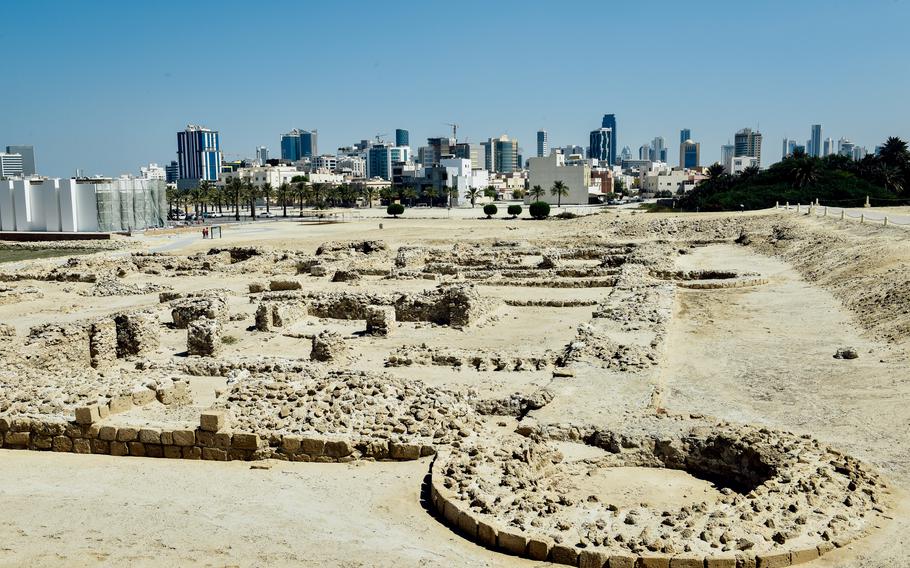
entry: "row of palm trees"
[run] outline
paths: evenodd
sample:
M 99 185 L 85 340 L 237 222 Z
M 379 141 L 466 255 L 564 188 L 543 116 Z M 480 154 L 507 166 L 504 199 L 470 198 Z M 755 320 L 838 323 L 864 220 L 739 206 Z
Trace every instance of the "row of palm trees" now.
M 273 204 L 282 209 L 282 216 L 287 217 L 289 208 L 298 207 L 298 215 L 302 216 L 305 206 L 323 207 L 352 206 L 362 197 L 371 204 L 376 195 L 376 189 L 368 186 L 364 187 L 345 184 L 339 185 L 316 183 L 311 184 L 306 176 L 296 176 L 290 181 L 275 187 L 268 183 L 257 185 L 250 180 L 237 177 L 229 177 L 224 185 L 218 186 L 207 180 L 203 180 L 196 188 L 182 190 L 168 189 L 167 197 L 171 210 L 181 208 L 185 211 L 193 210 L 198 216 L 215 211 L 223 215 L 226 211 L 231 212 L 238 221 L 242 210 L 248 209 L 251 217 L 256 218 L 256 205 L 259 200 L 264 200 L 267 215 L 271 210 Z

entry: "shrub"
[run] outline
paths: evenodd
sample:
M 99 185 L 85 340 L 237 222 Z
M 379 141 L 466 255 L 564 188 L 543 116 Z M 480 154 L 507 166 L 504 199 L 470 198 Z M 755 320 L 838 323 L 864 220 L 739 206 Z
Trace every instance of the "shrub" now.
M 573 219 L 577 217 L 578 216 L 574 213 L 566 211 L 563 211 L 555 216 L 555 218 L 562 219 Z
M 483 212 L 486 214 L 488 219 L 490 218 L 498 212 L 497 206 L 493 204 L 488 204 L 483 207 Z
M 405 209 L 403 205 L 399 203 L 393 203 L 388 205 L 387 210 L 387 214 L 397 218 L 397 216 L 403 214 Z
M 522 214 L 523 208 L 519 205 L 515 204 L 513 205 L 509 205 L 507 209 L 508 214 L 510 214 L 514 218 Z
M 222 343 L 227 345 L 231 345 L 236 344 L 238 340 L 235 336 L 229 335 L 224 335 L 221 339 Z
M 550 212 L 550 205 L 547 203 L 542 201 L 538 201 L 530 204 L 529 209 L 530 215 L 535 219 L 541 220 L 547 218 Z

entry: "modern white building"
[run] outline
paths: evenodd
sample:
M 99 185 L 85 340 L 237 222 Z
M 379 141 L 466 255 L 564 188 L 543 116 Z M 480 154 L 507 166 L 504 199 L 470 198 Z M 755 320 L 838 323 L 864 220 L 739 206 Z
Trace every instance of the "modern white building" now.
M 121 231 L 164 226 L 167 212 L 165 181 L 130 177 L 115 178 L 19 178 L 0 181 L 0 231 L 70 232 L 100 232 Z
M 21 154 L 15 153 L 0 153 L 0 178 L 8 178 L 23 175 L 23 158 Z
M 469 189 L 478 189 L 482 190 L 490 185 L 489 171 L 472 169 L 472 160 L 467 158 L 442 158 L 438 164 L 446 170 L 446 187 L 458 189 L 458 196 L 453 199 L 452 206 L 458 206 L 467 201 L 464 196 Z
M 692 170 L 686 169 L 675 169 L 663 168 L 657 171 L 643 173 L 640 179 L 641 192 L 654 193 L 661 191 L 669 191 L 675 195 L 681 189 L 684 193 L 693 189 L 698 182 L 706 177 Z
M 546 157 L 534 157 L 529 160 L 529 168 L 528 187 L 540 186 L 546 192 L 539 199 L 552 204 L 559 202 L 572 205 L 587 205 L 589 201 L 589 188 L 591 184 L 590 166 L 585 160 L 575 165 L 565 165 L 565 157 L 561 154 L 555 152 Z M 551 189 L 556 181 L 560 181 L 568 187 L 569 195 L 561 198 L 551 195 Z M 525 202 L 529 203 L 538 199 L 528 193 L 525 198 Z
M 292 166 L 254 166 L 256 167 L 241 168 L 233 172 L 223 172 L 219 175 L 219 179 L 216 183 L 217 186 L 223 186 L 228 182 L 235 178 L 239 178 L 244 182 L 250 182 L 257 187 L 261 187 L 268 183 L 273 188 L 277 188 L 284 183 L 291 183 L 292 178 L 305 174 Z
M 156 163 L 149 163 L 147 166 L 140 166 L 139 177 L 145 179 L 166 180 L 166 173 L 165 168 L 160 166 Z
M 731 159 L 731 165 L 729 171 L 731 175 L 741 174 L 745 169 L 752 167 L 759 167 L 759 162 L 758 158 L 751 156 L 736 156 Z

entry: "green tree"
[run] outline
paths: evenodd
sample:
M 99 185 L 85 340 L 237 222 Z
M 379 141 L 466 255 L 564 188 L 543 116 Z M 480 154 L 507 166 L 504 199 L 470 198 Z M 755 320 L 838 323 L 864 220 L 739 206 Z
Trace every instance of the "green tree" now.
M 465 193 L 464 197 L 470 200 L 471 207 L 474 208 L 477 199 L 482 192 L 478 188 L 470 187 Z
M 275 190 L 269 182 L 265 182 L 259 189 L 259 194 L 264 198 L 265 202 L 266 209 L 266 213 L 270 213 L 270 199 L 275 195 Z
M 498 192 L 494 186 L 488 185 L 483 191 L 485 197 L 495 200 L 498 198 Z
M 561 198 L 569 196 L 569 188 L 560 180 L 556 180 L 551 189 L 551 195 L 556 196 L 557 198 L 557 208 L 561 207 Z
M 547 192 L 539 185 L 534 185 L 531 189 L 529 193 L 533 197 L 535 201 L 539 201 Z
M 253 183 L 251 179 L 248 179 L 243 186 L 244 198 L 248 203 L 250 210 L 250 216 L 254 221 L 256 218 L 256 202 L 258 195 L 258 189 Z
M 707 179 L 712 180 L 716 180 L 720 178 L 725 174 L 725 170 L 724 166 L 719 163 L 715 163 L 708 167 L 706 173 Z
M 439 190 L 432 186 L 426 187 L 423 192 L 423 195 L 427 197 L 429 201 L 429 205 L 432 207 L 434 204 L 434 199 L 439 196 Z

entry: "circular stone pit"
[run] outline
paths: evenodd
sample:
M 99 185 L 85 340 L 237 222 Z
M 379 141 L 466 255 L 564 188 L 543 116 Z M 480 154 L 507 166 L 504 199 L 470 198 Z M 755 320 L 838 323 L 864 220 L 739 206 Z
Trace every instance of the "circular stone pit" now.
M 432 469 L 431 498 L 444 521 L 469 538 L 494 549 L 534 559 L 579 566 L 638 566 L 648 558 L 666 566 L 739 566 L 785 566 L 809 561 L 866 533 L 884 510 L 886 488 L 877 475 L 858 461 L 811 439 L 784 432 L 684 416 L 646 416 L 624 423 L 619 429 L 554 425 L 535 428 L 527 439 L 514 436 L 506 440 L 481 440 L 438 454 Z M 639 502 L 628 498 L 637 491 L 650 493 Z M 610 488 L 604 486 L 612 479 L 620 485 Z M 667 486 L 666 493 L 646 491 Z

